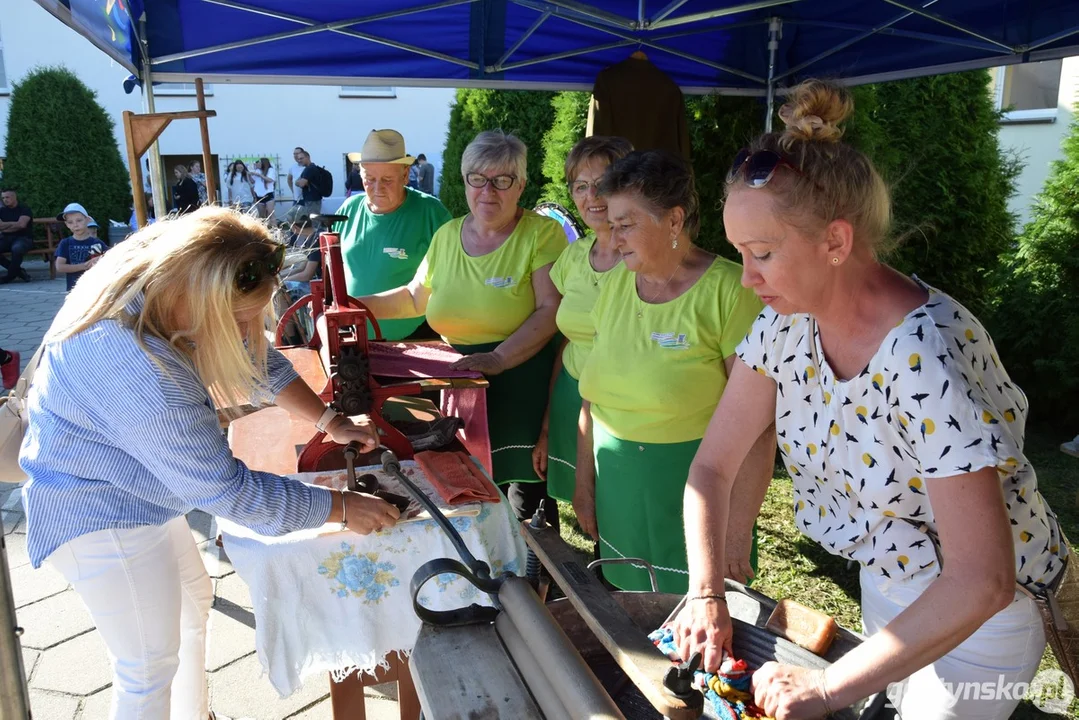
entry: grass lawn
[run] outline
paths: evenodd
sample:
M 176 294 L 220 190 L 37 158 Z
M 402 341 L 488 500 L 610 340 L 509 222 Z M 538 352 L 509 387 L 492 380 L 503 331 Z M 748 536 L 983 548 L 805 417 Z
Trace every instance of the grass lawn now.
M 773 482 L 758 520 L 759 550 L 759 574 L 753 587 L 774 598 L 790 597 L 833 616 L 840 624 L 857 631 L 861 631 L 858 567 L 847 568 L 846 560 L 830 554 L 798 532 L 793 521 L 791 480 L 786 477 L 776 477 Z M 1063 439 L 1032 434 L 1027 436 L 1026 451 L 1037 472 L 1041 491 L 1060 520 L 1066 536 L 1079 540 L 1079 508 L 1076 501 L 1079 488 L 1079 459 L 1065 455 L 1057 448 Z M 591 541 L 580 532 L 569 505 L 560 504 L 563 537 L 576 548 L 591 555 Z M 1041 712 L 1025 700 L 1012 717 L 1019 719 L 1064 717 Z M 1042 669 L 1058 667 L 1048 649 L 1042 663 Z M 1079 698 L 1071 706 L 1068 717 L 1079 718 Z

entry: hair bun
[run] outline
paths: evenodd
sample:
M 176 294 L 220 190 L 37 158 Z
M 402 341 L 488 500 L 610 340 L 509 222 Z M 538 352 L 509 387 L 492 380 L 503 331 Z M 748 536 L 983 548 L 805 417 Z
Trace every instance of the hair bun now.
M 839 142 L 844 130 L 838 126 L 853 113 L 854 106 L 852 97 L 845 89 L 831 83 L 819 80 L 806 80 L 791 91 L 788 102 L 779 109 L 779 116 L 786 126 L 784 135 L 791 140 L 826 142 Z

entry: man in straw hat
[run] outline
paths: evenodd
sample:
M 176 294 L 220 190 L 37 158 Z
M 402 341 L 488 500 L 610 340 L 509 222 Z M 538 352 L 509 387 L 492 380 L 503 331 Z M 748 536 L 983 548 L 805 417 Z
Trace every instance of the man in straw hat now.
M 396 288 L 410 283 L 425 255 L 436 230 L 451 219 L 451 215 L 438 199 L 407 187 L 409 169 L 414 159 L 406 153 L 403 136 L 394 129 L 370 131 L 360 152 L 348 153 L 349 162 L 360 164 L 360 172 L 365 194 L 350 197 L 337 212 L 350 218 L 334 228 L 339 232 L 349 295 L 358 297 Z M 379 321 L 385 339 L 400 340 L 422 331 L 422 317 Z

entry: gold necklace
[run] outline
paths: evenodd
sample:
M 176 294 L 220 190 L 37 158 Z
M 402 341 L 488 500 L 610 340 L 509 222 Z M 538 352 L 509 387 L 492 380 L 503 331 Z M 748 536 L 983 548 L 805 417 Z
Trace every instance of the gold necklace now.
M 648 302 L 648 304 L 654 304 L 659 295 L 665 290 L 681 266 L 685 256 L 683 255 L 667 280 L 664 284 L 651 298 Z M 637 318 L 643 318 L 644 302 L 641 298 L 639 290 L 634 293 L 637 295 L 638 305 L 638 309 L 636 314 Z M 636 284 L 636 277 L 635 279 L 635 286 Z

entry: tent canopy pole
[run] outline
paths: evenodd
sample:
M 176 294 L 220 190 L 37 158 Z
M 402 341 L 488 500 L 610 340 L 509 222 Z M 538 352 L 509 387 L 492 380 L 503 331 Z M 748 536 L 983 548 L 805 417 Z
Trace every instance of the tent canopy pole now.
M 767 84 L 767 95 L 765 125 L 765 132 L 772 132 L 774 109 L 775 87 L 775 67 L 777 51 L 782 29 L 782 21 L 777 17 L 772 17 L 769 22 L 769 39 L 768 43 L 769 57 L 769 62 Z

